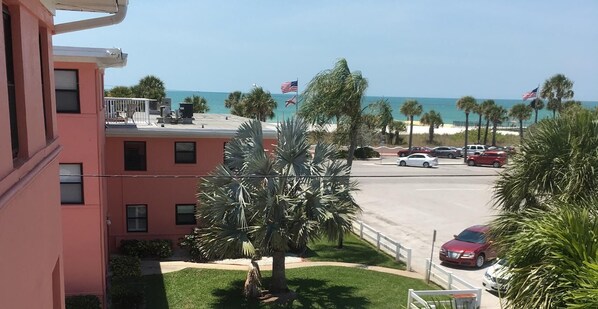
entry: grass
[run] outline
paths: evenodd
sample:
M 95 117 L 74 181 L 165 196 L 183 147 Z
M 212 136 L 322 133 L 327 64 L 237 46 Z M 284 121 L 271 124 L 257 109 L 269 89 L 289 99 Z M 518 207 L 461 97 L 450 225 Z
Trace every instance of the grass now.
M 336 249 L 336 242 L 329 242 L 325 239 L 313 242 L 309 244 L 305 257 L 312 261 L 329 261 L 353 263 L 375 266 L 380 266 L 403 270 L 406 268 L 404 263 L 395 261 L 394 258 L 378 250 L 373 246 L 366 242 L 360 239 L 355 235 L 351 233 L 346 235 L 343 243 L 344 249 Z
M 336 267 L 309 267 L 305 268 L 290 269 L 286 271 L 289 288 L 297 293 L 297 298 L 291 308 L 406 308 L 408 289 L 427 290 L 437 288 L 425 284 L 422 280 L 412 279 L 384 273 L 379 273 L 363 269 Z M 255 301 L 245 299 L 241 294 L 246 272 L 205 269 L 185 269 L 180 271 L 161 275 L 154 275 L 144 276 L 146 299 L 147 308 L 256 308 L 267 307 Z M 270 272 L 264 271 L 264 286 L 267 286 Z

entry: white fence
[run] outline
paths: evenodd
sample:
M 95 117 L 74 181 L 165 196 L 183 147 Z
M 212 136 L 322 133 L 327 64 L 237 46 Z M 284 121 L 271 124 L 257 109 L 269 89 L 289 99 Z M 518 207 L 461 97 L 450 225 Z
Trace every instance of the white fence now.
M 151 99 L 137 98 L 122 98 L 106 97 L 104 100 L 104 107 L 106 123 L 111 124 L 126 124 L 130 122 L 134 124 L 140 123 L 150 125 L 150 105 Z
M 478 308 L 481 304 L 481 297 L 482 289 L 471 284 L 447 271 L 441 268 L 432 262 L 430 266 L 430 259 L 426 259 L 426 278 L 428 278 L 428 269 L 430 269 L 430 273 L 429 276 L 430 280 L 438 284 L 442 287 L 448 290 L 470 291 L 473 290 L 477 291 L 476 294 L 476 301 Z
M 412 250 L 401 245 L 399 242 L 395 241 L 372 228 L 361 221 L 353 222 L 353 231 L 361 238 L 375 245 L 377 249 L 388 253 L 394 256 L 396 261 L 401 261 L 405 262 L 407 270 L 412 270 Z
M 444 308 L 467 309 L 474 309 L 480 307 L 481 291 L 480 289 L 452 290 L 428 290 L 416 291 L 409 288 L 407 308 L 410 309 L 424 309 Z M 429 300 L 424 299 L 423 296 L 440 297 L 439 299 Z M 446 300 L 442 300 L 442 296 L 452 295 L 452 299 Z

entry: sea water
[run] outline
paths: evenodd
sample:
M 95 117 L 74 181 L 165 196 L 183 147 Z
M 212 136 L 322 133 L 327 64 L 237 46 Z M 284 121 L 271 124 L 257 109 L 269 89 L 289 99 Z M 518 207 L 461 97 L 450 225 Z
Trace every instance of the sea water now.
M 457 122 L 465 123 L 465 115 L 463 111 L 457 109 L 456 104 L 458 98 L 434 98 L 412 97 L 396 97 L 366 96 L 362 103 L 362 108 L 381 99 L 387 99 L 392 109 L 392 115 L 395 120 L 407 120 L 406 116 L 400 113 L 400 107 L 407 100 L 413 99 L 418 101 L 423 107 L 423 113 L 433 110 L 440 114 L 445 124 L 453 124 Z M 172 100 L 172 108 L 176 109 L 185 98 L 194 95 L 203 96 L 206 100 L 209 107 L 208 113 L 221 114 L 226 114 L 230 113 L 229 109 L 225 107 L 224 103 L 230 93 L 222 92 L 188 91 L 176 90 L 167 90 L 166 95 Z M 292 104 L 285 106 L 285 102 L 293 97 L 294 93 L 289 94 L 271 94 L 273 98 L 277 103 L 277 107 L 274 111 L 275 117 L 267 121 L 275 122 L 292 117 L 296 114 L 297 106 Z M 502 106 L 508 111 L 512 106 L 524 102 L 521 100 L 499 99 L 494 99 L 496 104 Z M 544 109 L 538 112 L 538 120 L 545 118 L 552 117 L 552 111 Z M 594 108 L 598 106 L 598 102 L 594 101 L 582 101 L 583 106 L 587 108 Z M 470 123 L 477 123 L 478 119 L 478 114 L 471 113 L 469 119 Z M 519 126 L 517 119 L 511 119 L 505 125 Z M 535 115 L 532 113 L 531 118 L 525 122 L 526 125 L 533 123 Z M 478 104 L 486 99 L 477 99 Z M 530 100 L 528 100 L 523 103 L 529 104 Z M 419 120 L 418 115 L 413 120 Z

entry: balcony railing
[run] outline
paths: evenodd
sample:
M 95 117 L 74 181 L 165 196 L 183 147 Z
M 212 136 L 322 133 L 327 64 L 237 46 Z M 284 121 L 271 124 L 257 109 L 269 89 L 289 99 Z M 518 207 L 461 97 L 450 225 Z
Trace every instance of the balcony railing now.
M 125 98 L 105 97 L 104 102 L 105 118 L 107 124 L 139 124 L 150 125 L 150 104 L 156 101 L 155 100 L 140 98 Z

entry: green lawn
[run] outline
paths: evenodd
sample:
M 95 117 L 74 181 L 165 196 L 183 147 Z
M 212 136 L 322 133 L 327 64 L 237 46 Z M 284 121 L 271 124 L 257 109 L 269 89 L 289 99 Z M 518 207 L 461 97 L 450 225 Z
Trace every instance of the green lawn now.
M 437 289 L 419 280 L 361 269 L 338 267 L 308 267 L 306 268 L 290 269 L 286 271 L 289 288 L 297 293 L 298 297 L 293 304 L 292 308 L 406 308 L 407 292 L 410 288 L 422 290 Z M 169 308 L 173 309 L 184 308 L 255 308 L 266 307 L 254 301 L 248 301 L 241 294 L 246 272 L 204 269 L 185 269 L 180 271 L 161 275 L 154 275 L 144 276 L 146 299 L 147 308 Z M 263 271 L 264 283 L 267 287 L 270 272 Z
M 305 257 L 313 261 L 332 261 L 354 263 L 376 266 L 380 266 L 404 270 L 406 268 L 404 263 L 395 262 L 394 258 L 382 252 L 378 251 L 375 247 L 360 239 L 355 235 L 351 233 L 345 237 L 343 244 L 344 249 L 336 249 L 336 242 L 329 242 L 325 239 L 310 243 Z

